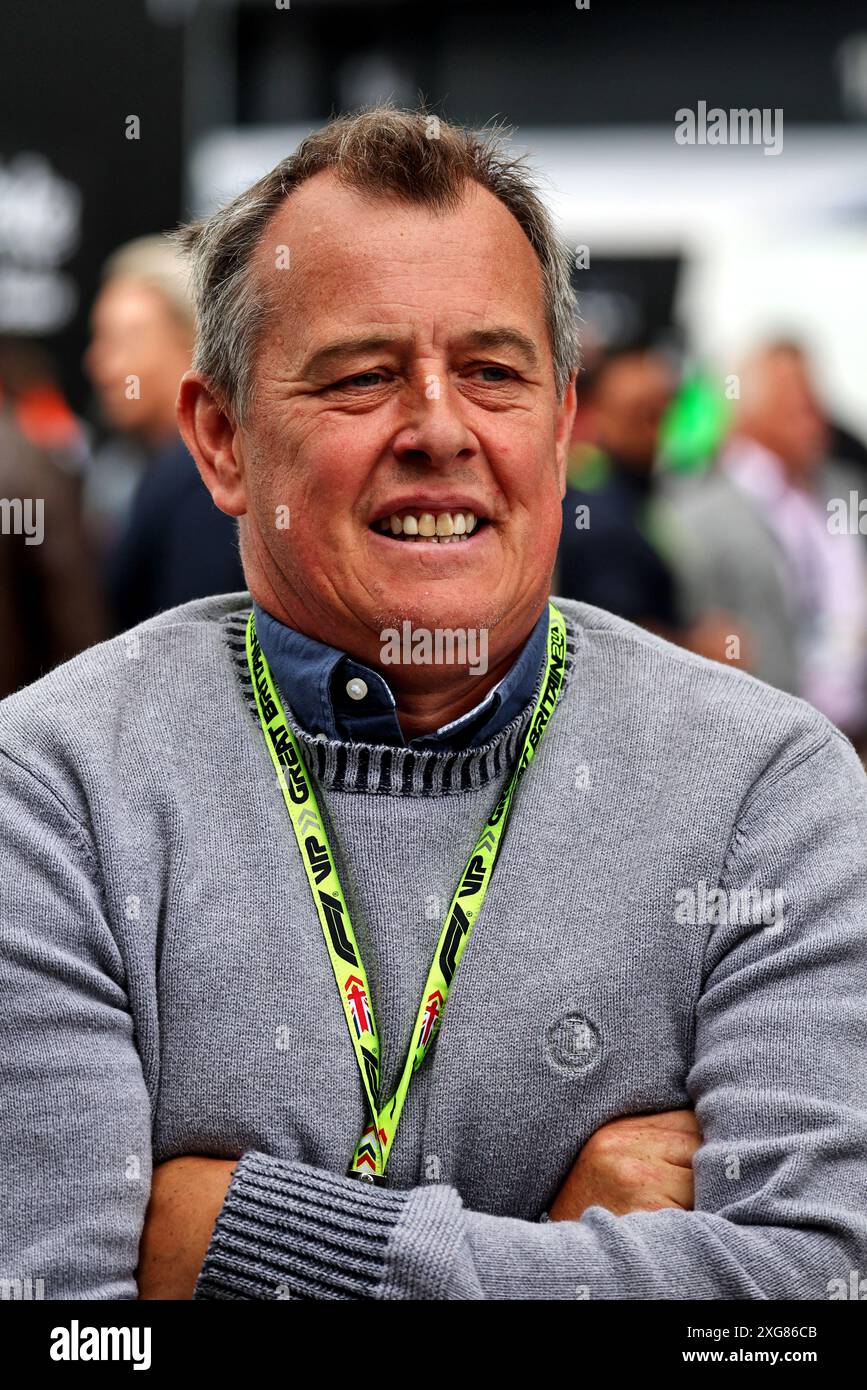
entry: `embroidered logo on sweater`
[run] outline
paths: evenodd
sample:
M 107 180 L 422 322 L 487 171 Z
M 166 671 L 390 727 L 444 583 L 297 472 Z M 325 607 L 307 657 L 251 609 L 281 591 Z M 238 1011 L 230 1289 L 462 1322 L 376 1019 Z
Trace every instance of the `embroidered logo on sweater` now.
M 573 1009 L 559 1017 L 548 1030 L 547 1043 L 550 1056 L 558 1067 L 573 1070 L 584 1070 L 593 1065 L 601 1054 L 601 1036 L 597 1027 L 582 1010 Z

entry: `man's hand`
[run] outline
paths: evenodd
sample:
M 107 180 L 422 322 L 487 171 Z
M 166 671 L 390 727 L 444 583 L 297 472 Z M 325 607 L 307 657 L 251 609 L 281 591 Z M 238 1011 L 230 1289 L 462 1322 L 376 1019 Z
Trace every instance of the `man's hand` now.
M 190 1300 L 237 1161 L 191 1156 L 183 1156 L 160 1164 L 154 1171 L 150 1199 L 139 1249 L 138 1287 L 140 1300 Z
M 578 1220 L 589 1206 L 602 1206 L 616 1215 L 674 1207 L 692 1209 L 694 1198 L 692 1159 L 702 1140 L 694 1114 L 691 1110 L 679 1110 L 654 1115 L 630 1117 L 613 1121 L 597 1130 L 585 1144 L 548 1213 L 550 1220 Z

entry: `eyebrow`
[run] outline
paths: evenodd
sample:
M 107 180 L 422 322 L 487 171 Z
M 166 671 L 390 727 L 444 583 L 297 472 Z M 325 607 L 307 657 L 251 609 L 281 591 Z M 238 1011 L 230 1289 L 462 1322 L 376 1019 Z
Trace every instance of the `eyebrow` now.
M 340 361 L 357 355 L 394 348 L 398 340 L 388 335 L 377 334 L 345 338 L 326 345 L 316 351 L 304 364 L 303 375 L 308 377 L 333 367 Z M 510 348 L 520 353 L 531 367 L 539 366 L 539 355 L 532 339 L 518 330 L 507 327 L 473 330 L 459 340 L 461 346 L 478 351 Z
M 494 350 L 502 348 L 512 348 L 521 354 L 530 366 L 535 367 L 539 366 L 539 355 L 532 339 L 518 330 L 507 327 L 497 327 L 489 329 L 474 330 L 461 340 L 464 344 L 477 350 Z
M 304 376 L 307 377 L 333 365 L 342 359 L 361 354 L 394 347 L 395 339 L 390 336 L 378 334 L 346 338 L 330 343 L 317 350 L 305 363 L 302 370 Z

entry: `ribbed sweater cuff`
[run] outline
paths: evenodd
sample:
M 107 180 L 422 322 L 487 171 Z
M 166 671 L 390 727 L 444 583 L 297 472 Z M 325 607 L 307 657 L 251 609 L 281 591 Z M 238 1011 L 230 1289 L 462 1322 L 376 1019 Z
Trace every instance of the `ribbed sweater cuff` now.
M 371 1299 L 384 1278 L 387 1243 L 411 1195 L 411 1190 L 389 1190 L 303 1164 L 249 1150 L 240 1160 L 235 1170 L 194 1290 L 194 1299 Z

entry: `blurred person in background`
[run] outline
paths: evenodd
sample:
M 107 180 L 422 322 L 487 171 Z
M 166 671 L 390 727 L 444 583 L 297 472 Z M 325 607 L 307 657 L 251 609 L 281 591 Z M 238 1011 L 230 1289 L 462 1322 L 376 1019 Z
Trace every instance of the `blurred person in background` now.
M 51 453 L 26 436 L 8 402 L 0 407 L 0 500 L 2 528 L 0 535 L 0 698 L 10 694 L 108 635 L 108 617 L 90 557 L 80 517 L 80 476 L 61 467 Z
M 573 437 L 568 486 L 563 505 L 563 529 L 559 553 L 559 592 L 565 597 L 587 602 L 678 641 L 682 626 L 674 577 L 664 556 L 655 504 L 654 468 L 661 424 L 676 391 L 676 376 L 668 358 L 656 350 L 630 348 L 608 353 L 585 376 L 580 395 L 583 405 Z
M 0 403 L 6 407 L 21 435 L 37 448 L 47 452 L 58 467 L 83 484 L 90 459 L 86 427 L 71 409 L 60 386 L 56 364 L 52 355 L 41 343 L 22 337 L 4 337 L 0 342 Z
M 829 455 L 831 437 L 805 354 L 798 344 L 781 341 L 763 346 L 743 365 L 739 398 L 731 431 L 711 472 L 696 484 L 680 486 L 673 495 L 673 514 L 677 530 L 676 561 L 686 608 L 697 615 L 716 616 L 721 633 L 727 627 L 726 649 L 716 652 L 717 659 L 740 659 L 746 669 L 775 686 L 804 697 L 863 748 L 867 731 L 867 553 L 861 535 L 831 533 L 827 503 L 857 487 L 857 475 Z
M 156 236 L 137 239 L 115 252 L 105 265 L 102 287 L 91 314 L 92 340 L 84 361 L 106 422 L 137 449 L 146 463 L 134 490 L 125 527 L 111 548 L 107 568 L 110 601 L 117 632 L 187 600 L 244 588 L 234 520 L 216 509 L 178 432 L 174 408 L 180 379 L 190 366 L 195 327 L 185 265 L 167 237 Z M 110 457 L 102 486 L 111 487 L 112 466 Z M 128 452 L 119 470 L 135 468 Z

